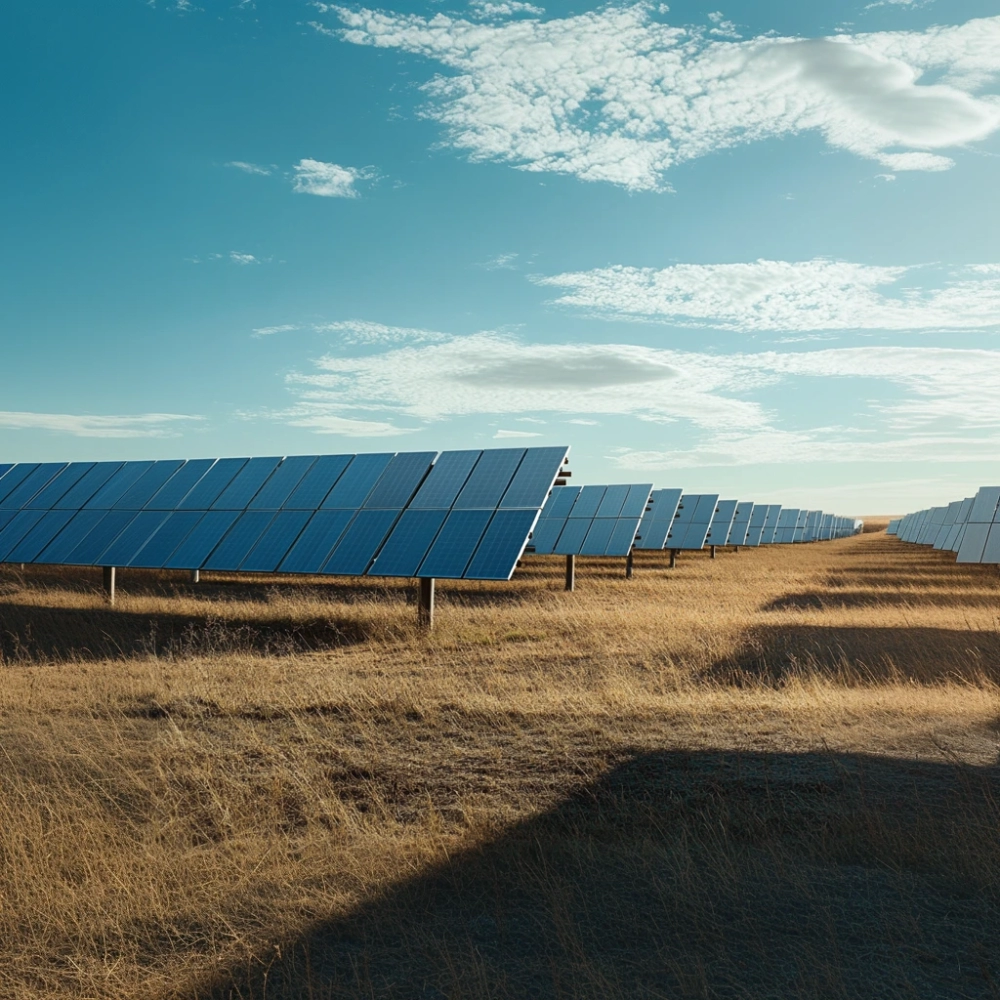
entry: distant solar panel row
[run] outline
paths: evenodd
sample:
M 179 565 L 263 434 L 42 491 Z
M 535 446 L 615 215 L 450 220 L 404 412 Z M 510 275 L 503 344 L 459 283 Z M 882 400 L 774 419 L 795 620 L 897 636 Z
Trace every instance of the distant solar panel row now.
M 887 532 L 903 541 L 929 546 L 938 550 L 954 552 L 958 563 L 1000 564 L 1000 487 L 981 487 L 974 496 L 954 501 L 945 506 L 934 507 L 912 513 L 890 523 Z
M 652 489 L 652 484 L 572 487 L 555 487 L 544 507 L 531 541 L 531 546 L 536 554 L 551 554 L 609 556 L 627 556 L 631 550 L 642 518 L 646 511 Z
M 430 452 L 166 461 L 0 465 L 0 562 L 233 571 L 489 579 L 509 579 L 567 455 L 567 447 Z

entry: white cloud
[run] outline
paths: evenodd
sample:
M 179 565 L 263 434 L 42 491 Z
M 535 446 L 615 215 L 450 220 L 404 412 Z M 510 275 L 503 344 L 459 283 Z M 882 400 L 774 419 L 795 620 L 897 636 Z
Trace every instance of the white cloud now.
M 515 262 L 519 255 L 516 253 L 503 253 L 495 256 L 484 262 L 481 266 L 488 270 L 516 270 L 517 266 Z
M 540 7 L 522 0 L 500 0 L 500 2 L 490 2 L 490 0 L 470 0 L 470 7 L 475 15 L 483 17 L 510 17 L 516 14 L 525 14 L 540 16 L 546 12 Z
M 532 279 L 538 284 L 566 290 L 554 302 L 601 318 L 654 320 L 682 326 L 707 327 L 736 331 L 803 331 L 853 329 L 907 330 L 928 329 L 966 330 L 1000 327 L 1000 273 L 991 272 L 992 264 L 954 270 L 940 288 L 925 288 L 913 283 L 922 271 L 917 267 L 865 265 L 841 261 L 816 259 L 802 262 L 759 260 L 748 264 L 681 264 L 662 269 L 618 266 Z
M 226 166 L 235 168 L 249 174 L 265 176 L 269 176 L 272 172 L 272 168 L 244 161 L 229 161 Z
M 301 329 L 298 325 L 292 324 L 282 324 L 280 325 L 260 327 L 253 330 L 253 335 L 256 337 L 268 336 L 281 333 L 295 331 Z
M 355 187 L 357 182 L 374 179 L 376 173 L 370 168 L 355 168 L 306 158 L 301 160 L 294 167 L 295 173 L 293 188 L 295 192 L 327 197 L 357 198 L 359 194 Z
M 957 26 L 803 39 L 765 35 L 743 41 L 715 40 L 704 28 L 671 26 L 656 20 L 651 5 L 634 3 L 551 20 L 506 20 L 488 25 L 438 13 L 432 17 L 324 5 L 344 26 L 334 33 L 350 43 L 403 50 L 436 61 L 444 70 L 422 86 L 429 100 L 423 113 L 442 124 L 448 141 L 475 160 L 508 162 L 523 170 L 564 172 L 584 180 L 612 182 L 631 190 L 669 190 L 666 174 L 676 164 L 745 143 L 806 132 L 819 132 L 830 146 L 875 160 L 895 170 L 941 170 L 952 160 L 935 152 L 979 141 L 1000 128 L 1000 99 L 977 92 L 996 81 L 1000 62 L 1000 17 L 979 18 Z
M 119 439 L 128 438 L 162 438 L 180 436 L 176 424 L 188 421 L 201 421 L 203 417 L 195 415 L 160 413 L 120 416 L 0 411 L 0 427 L 13 430 L 41 430 L 67 434 L 79 437 Z
M 494 439 L 521 439 L 536 438 L 542 436 L 540 432 L 532 432 L 513 430 L 498 429 L 493 436 Z
M 280 414 L 290 426 L 309 428 L 317 433 L 354 437 L 382 437 L 397 436 L 412 433 L 421 428 L 398 427 L 390 422 L 366 421 L 347 418 L 324 412 L 307 412 L 300 409 Z
M 257 264 L 264 262 L 252 254 L 230 251 L 227 257 L 232 261 L 240 265 Z
M 347 320 L 314 325 L 313 329 L 317 332 L 331 332 L 345 334 L 344 339 L 350 343 L 397 343 L 406 341 L 429 342 L 446 340 L 449 336 L 442 333 L 416 328 L 391 326 L 374 322 L 361 320 Z

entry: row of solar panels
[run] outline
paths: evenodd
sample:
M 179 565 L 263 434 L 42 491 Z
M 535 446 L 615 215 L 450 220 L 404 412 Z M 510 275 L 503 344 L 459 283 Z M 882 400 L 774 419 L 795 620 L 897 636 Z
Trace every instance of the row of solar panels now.
M 763 544 L 804 542 L 844 537 L 857 532 L 860 522 L 819 511 L 811 511 L 732 500 L 720 500 L 719 495 L 684 495 L 680 489 L 653 489 L 651 483 L 606 486 L 556 486 L 542 510 L 530 547 L 537 554 L 625 556 L 633 549 L 694 550 L 710 545 L 757 546 Z
M 974 496 L 954 501 L 945 506 L 934 507 L 908 514 L 901 519 L 890 521 L 887 532 L 906 542 L 927 545 L 939 550 L 954 552 L 958 563 L 1000 564 L 1000 487 L 981 487 Z
M 546 499 L 567 458 L 568 447 L 547 448 L 140 462 L 0 464 L 0 562 L 206 570 L 487 579 L 510 579 Z

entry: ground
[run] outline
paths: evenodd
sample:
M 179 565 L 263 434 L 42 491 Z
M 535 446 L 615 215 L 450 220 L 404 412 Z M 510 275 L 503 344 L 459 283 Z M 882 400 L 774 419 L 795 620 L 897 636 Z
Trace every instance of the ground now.
M 213 577 L 198 585 L 156 574 L 122 573 L 117 606 L 104 605 L 95 571 L 0 570 L 0 998 L 571 998 L 1000 997 L 1000 573 L 874 533 L 833 542 L 683 555 L 672 572 L 661 554 L 639 554 L 635 580 L 625 581 L 621 562 L 579 559 L 577 592 L 563 593 L 560 560 L 528 557 L 511 584 L 440 583 L 437 628 L 429 636 L 418 631 L 412 585 Z

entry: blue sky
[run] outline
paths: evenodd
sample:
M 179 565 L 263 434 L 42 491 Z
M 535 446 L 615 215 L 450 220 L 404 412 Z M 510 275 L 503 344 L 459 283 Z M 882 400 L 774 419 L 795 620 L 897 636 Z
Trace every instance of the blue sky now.
M 52 7 L 11 0 L 0 9 L 0 117 L 6 138 L 0 164 L 3 234 L 0 244 L 0 461 L 373 451 L 568 443 L 579 482 L 637 481 L 851 513 L 910 510 L 969 494 L 1000 475 L 1000 19 L 982 0 L 791 3 L 539 5 L 518 0 L 445 0 L 380 8 L 279 0 L 119 0 Z

